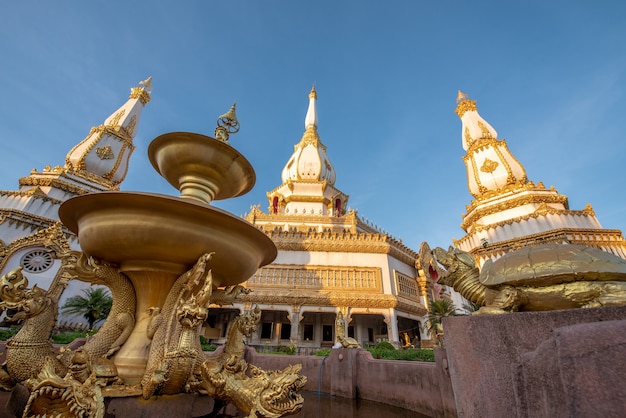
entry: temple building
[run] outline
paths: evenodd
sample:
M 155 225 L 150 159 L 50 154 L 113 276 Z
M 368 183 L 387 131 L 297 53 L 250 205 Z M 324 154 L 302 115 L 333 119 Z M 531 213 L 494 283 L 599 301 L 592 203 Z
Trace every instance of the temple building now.
M 58 210 L 61 204 L 72 197 L 84 194 L 118 190 L 128 171 L 129 158 L 134 150 L 133 139 L 136 134 L 142 110 L 150 100 L 151 82 L 151 77 L 133 88 L 127 101 L 100 125 L 92 128 L 84 139 L 77 144 L 67 153 L 64 165 L 46 166 L 42 171 L 32 170 L 29 176 L 20 178 L 18 191 L 0 191 L 0 276 L 22 265 L 30 286 L 36 284 L 60 297 L 59 306 L 69 297 L 80 293 L 89 284 L 75 280 L 68 281 L 59 268 L 61 263 L 58 257 L 62 253 L 70 250 L 80 250 L 76 236 L 60 224 Z
M 245 284 L 253 292 L 241 296 L 233 306 L 210 309 L 209 326 L 204 331 L 206 337 L 217 344 L 224 341 L 228 325 L 236 315 L 256 304 L 262 309 L 262 316 L 257 332 L 248 343 L 258 347 L 296 345 L 301 352 L 312 352 L 321 347 L 331 347 L 336 341 L 336 329 L 345 329 L 345 335 L 354 338 L 363 346 L 387 340 L 401 347 L 408 340 L 416 344 L 428 335 L 420 333 L 432 284 L 418 281 L 415 265 L 417 253 L 361 219 L 355 210 L 346 209 L 349 196 L 335 187 L 336 173 L 318 133 L 317 94 L 314 87 L 309 94 L 309 104 L 305 119 L 305 131 L 282 171 L 282 184 L 267 193 L 268 207 L 266 213 L 255 205 L 244 218 L 265 232 L 278 247 L 278 256 L 272 264 L 261 268 Z
M 542 182 L 535 183 L 528 180 L 525 168 L 509 150 L 505 139 L 498 139 L 496 130 L 479 115 L 475 101 L 459 91 L 456 112 L 462 122 L 462 144 L 466 153 L 463 159 L 466 166 L 468 188 L 474 198 L 467 207 L 461 225 L 466 235 L 458 240 L 453 240 L 455 247 L 473 253 L 481 265 L 488 259 L 496 259 L 507 252 L 517 248 L 551 242 L 577 244 L 596 247 L 626 259 L 626 242 L 620 230 L 602 228 L 590 204 L 581 210 L 570 210 L 566 196 L 558 193 L 554 187 L 547 189 Z

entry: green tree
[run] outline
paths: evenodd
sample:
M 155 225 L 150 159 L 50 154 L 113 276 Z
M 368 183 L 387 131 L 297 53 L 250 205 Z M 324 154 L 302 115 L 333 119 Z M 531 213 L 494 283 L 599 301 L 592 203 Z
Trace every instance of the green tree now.
M 105 319 L 109 313 L 112 305 L 112 298 L 108 290 L 104 288 L 90 288 L 83 290 L 83 295 L 76 295 L 68 298 L 66 302 L 61 309 L 61 313 L 68 314 L 82 315 L 88 322 L 90 330 L 93 330 L 95 324 L 100 321 Z
M 441 347 L 443 344 L 443 331 L 442 324 L 443 318 L 450 316 L 456 316 L 455 307 L 453 303 L 449 300 L 444 298 L 444 299 L 430 301 L 429 306 L 429 311 L 426 320 L 426 326 L 429 333 L 433 338 L 437 340 Z

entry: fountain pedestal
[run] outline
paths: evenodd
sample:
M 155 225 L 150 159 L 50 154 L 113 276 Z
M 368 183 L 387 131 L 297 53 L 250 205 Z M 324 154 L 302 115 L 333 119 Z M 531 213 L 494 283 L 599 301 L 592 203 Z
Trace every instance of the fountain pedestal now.
M 236 285 L 247 280 L 259 267 L 270 263 L 277 255 L 276 247 L 264 233 L 245 221 L 209 204 L 213 198 L 225 199 L 250 191 L 255 179 L 254 171 L 248 161 L 227 144 L 202 135 L 189 133 L 173 133 L 159 136 L 151 144 L 149 150 L 150 159 L 157 170 L 181 190 L 181 197 L 176 197 L 145 193 L 109 192 L 80 196 L 69 200 L 60 207 L 59 216 L 63 223 L 77 235 L 84 254 L 115 264 L 131 280 L 136 294 L 135 326 L 131 334 L 113 358 L 120 376 L 127 384 L 138 384 L 143 377 L 148 359 L 151 341 L 147 332 L 153 308 L 162 308 L 165 300 L 178 276 L 189 270 L 203 253 L 214 253 L 209 265 L 212 275 L 213 289 Z M 199 193 L 206 185 L 210 185 L 210 192 Z

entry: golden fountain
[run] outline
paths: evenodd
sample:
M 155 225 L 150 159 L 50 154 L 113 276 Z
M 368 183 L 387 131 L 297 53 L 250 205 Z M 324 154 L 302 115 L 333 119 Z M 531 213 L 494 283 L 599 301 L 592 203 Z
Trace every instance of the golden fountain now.
M 15 381 L 24 383 L 31 392 L 24 416 L 54 413 L 66 416 L 104 416 L 104 397 L 171 395 L 186 392 L 206 393 L 217 399 L 232 402 L 252 416 L 278 417 L 300 411 L 303 399 L 297 392 L 307 382 L 296 365 L 282 371 L 265 372 L 254 367 L 254 379 L 247 376 L 248 365 L 243 358 L 242 336 L 253 332 L 260 317 L 257 311 L 241 316 L 238 336 L 229 341 L 223 355 L 208 361 L 199 346 L 199 331 L 207 316 L 209 305 L 229 303 L 240 293 L 249 291 L 241 286 L 260 267 L 271 263 L 277 255 L 277 248 L 266 235 L 248 222 L 210 205 L 213 200 L 232 198 L 247 193 L 254 185 L 256 178 L 251 164 L 228 143 L 229 135 L 239 130 L 234 104 L 229 112 L 219 117 L 214 138 L 196 133 L 174 132 L 158 136 L 149 146 L 148 154 L 154 169 L 181 192 L 179 197 L 137 192 L 104 192 L 75 197 L 62 204 L 58 214 L 63 224 L 78 236 L 82 252 L 64 251 L 62 269 L 67 277 L 108 286 L 114 298 L 111 313 L 100 330 L 81 350 L 57 354 L 42 341 L 44 314 L 32 316 L 30 329 L 25 322 L 24 338 L 8 345 L 7 374 Z M 3 277 L 5 303 L 15 309 L 17 301 L 44 299 L 37 288 L 27 290 L 28 283 L 19 270 Z M 53 311 L 48 302 L 40 312 Z M 26 311 L 35 312 L 32 302 Z

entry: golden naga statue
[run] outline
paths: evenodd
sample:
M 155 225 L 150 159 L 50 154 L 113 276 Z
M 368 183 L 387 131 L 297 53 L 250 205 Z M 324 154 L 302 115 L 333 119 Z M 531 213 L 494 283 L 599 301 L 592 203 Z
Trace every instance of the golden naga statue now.
M 537 311 L 595 307 L 626 304 L 626 260 L 596 248 L 578 245 L 562 244 L 543 244 L 519 249 L 506 254 L 495 261 L 488 260 L 479 272 L 473 254 L 451 247 L 447 251 L 436 247 L 432 252 L 435 261 L 444 267 L 448 273 L 431 278 L 441 284 L 452 287 L 468 300 L 482 306 L 477 313 L 501 313 L 519 311 Z M 422 269 L 432 275 L 441 270 L 438 266 L 423 265 Z M 419 256 L 424 260 L 429 255 Z
M 19 268 L 0 278 L 0 308 L 18 310 L 12 318 L 25 320 L 20 331 L 7 342 L 7 360 L 0 374 L 0 384 L 7 390 L 19 381 L 31 391 L 23 416 L 103 417 L 105 397 L 166 395 L 186 392 L 201 392 L 216 399 L 215 406 L 230 402 L 252 417 L 279 417 L 300 412 L 304 400 L 297 392 L 303 388 L 307 379 L 300 374 L 301 365 L 290 366 L 280 371 L 265 371 L 244 361 L 245 348 L 243 337 L 250 337 L 260 319 L 259 308 L 236 319 L 229 329 L 228 341 L 220 355 L 208 357 L 202 352 L 199 341 L 199 331 L 207 316 L 209 304 L 230 304 L 238 295 L 250 291 L 238 285 L 214 290 L 211 270 L 207 267 L 213 253 L 203 254 L 191 269 L 179 276 L 167 297 L 162 309 L 152 309 L 153 316 L 148 327 L 152 341 L 146 369 L 141 385 L 127 385 L 119 376 L 115 364 L 108 358 L 123 345 L 128 335 L 127 328 L 134 325 L 134 318 L 122 304 L 135 308 L 135 293 L 126 288 L 128 279 L 113 266 L 85 257 L 82 253 L 73 252 L 64 259 L 64 275 L 81 275 L 81 279 L 109 285 L 114 296 L 113 309 L 102 328 L 87 344 L 75 351 L 54 349 L 49 338 L 57 313 L 56 299 L 35 286 L 28 290 L 28 281 Z
M 261 310 L 257 307 L 252 311 L 236 318 L 229 328 L 227 336 L 227 341 L 222 352 L 205 361 L 201 366 L 202 380 L 199 386 L 210 396 L 223 401 L 215 403 L 214 414 L 224 402 L 230 402 L 247 414 L 249 418 L 265 417 L 274 418 L 295 414 L 301 410 L 303 403 L 303 397 L 297 392 L 305 386 L 307 380 L 305 376 L 300 375 L 301 365 L 291 365 L 281 371 L 266 371 L 247 363 L 244 358 L 245 352 L 244 337 L 248 338 L 255 330 L 261 316 Z
M 336 335 L 334 348 L 361 348 L 359 343 L 353 338 L 346 336 L 345 329 L 345 322 L 343 314 L 340 310 L 337 313 L 335 324 L 335 335 Z

